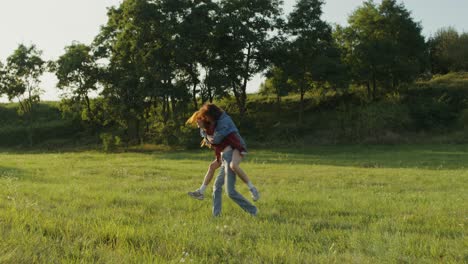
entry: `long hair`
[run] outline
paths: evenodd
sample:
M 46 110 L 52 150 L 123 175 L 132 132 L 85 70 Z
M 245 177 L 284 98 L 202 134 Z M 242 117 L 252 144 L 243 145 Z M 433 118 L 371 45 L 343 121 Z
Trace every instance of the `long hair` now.
M 202 118 L 200 112 L 201 111 L 197 111 L 193 113 L 193 114 L 186 122 L 187 125 L 196 126 L 197 124 L 197 120 L 201 119 Z
M 224 111 L 219 107 L 214 104 L 210 103 L 209 103 L 202 106 L 199 111 L 200 116 L 204 119 L 207 119 L 211 121 L 216 121 L 220 118 Z
M 187 125 L 193 126 L 197 126 L 197 121 L 201 119 L 203 120 L 205 128 L 204 128 L 206 132 L 206 126 L 207 128 L 210 124 L 211 125 L 209 121 L 202 117 L 201 112 L 202 111 L 197 111 L 192 114 L 192 115 L 186 122 Z M 209 148 L 212 148 L 211 144 L 204 139 L 203 139 L 200 144 L 201 148 L 205 146 Z

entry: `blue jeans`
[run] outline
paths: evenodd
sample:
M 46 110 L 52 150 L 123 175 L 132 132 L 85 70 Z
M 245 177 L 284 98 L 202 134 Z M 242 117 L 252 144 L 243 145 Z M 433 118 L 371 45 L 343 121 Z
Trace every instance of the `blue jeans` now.
M 221 212 L 222 202 L 222 188 L 226 180 L 226 189 L 227 195 L 245 211 L 254 216 L 257 212 L 257 208 L 239 193 L 235 189 L 236 175 L 229 165 L 232 160 L 233 151 L 231 150 L 225 152 L 221 154 L 222 164 L 219 173 L 214 184 L 213 199 L 213 216 L 219 216 Z

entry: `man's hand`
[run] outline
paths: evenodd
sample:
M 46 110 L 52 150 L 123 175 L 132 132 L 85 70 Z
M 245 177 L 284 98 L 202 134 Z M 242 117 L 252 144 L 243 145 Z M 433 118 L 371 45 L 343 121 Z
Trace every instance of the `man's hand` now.
M 213 144 L 213 139 L 215 138 L 211 135 L 207 135 L 207 138 L 210 143 Z

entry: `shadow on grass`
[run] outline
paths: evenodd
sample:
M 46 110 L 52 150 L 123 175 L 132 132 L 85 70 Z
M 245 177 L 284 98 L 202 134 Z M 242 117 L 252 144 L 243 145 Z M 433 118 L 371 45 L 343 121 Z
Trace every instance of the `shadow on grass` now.
M 292 148 L 251 149 L 245 161 L 252 164 L 281 164 L 293 166 L 298 165 L 314 165 L 335 166 L 369 168 L 413 168 L 435 170 L 444 170 L 465 169 L 468 165 L 468 145 L 345 145 L 341 146 L 308 146 Z M 109 155 L 129 154 L 142 155 L 149 155 L 156 159 L 181 160 L 197 160 L 209 162 L 214 158 L 214 153 L 209 149 L 188 150 L 169 148 L 141 148 L 137 147 Z M 69 148 L 58 150 L 40 150 L 0 149 L 0 152 L 15 154 L 27 154 L 64 153 L 77 153 L 90 151 L 105 154 L 95 148 Z
M 0 180 L 5 179 L 18 179 L 23 178 L 21 177 L 25 175 L 24 174 L 22 170 L 17 168 L 13 168 L 0 166 Z
M 465 169 L 468 165 L 468 146 L 464 145 L 420 145 L 370 146 L 356 145 L 354 146 L 325 146 L 294 148 L 266 149 L 251 150 L 246 160 L 247 163 L 262 164 L 281 164 L 293 166 L 296 165 L 314 165 L 337 166 L 367 168 L 412 168 L 436 170 L 444 170 Z M 178 152 L 150 153 L 161 159 L 182 160 L 186 159 L 197 160 L 204 160 L 208 162 L 213 156 L 210 151 L 186 151 L 182 152 Z
M 305 148 L 287 149 L 277 149 L 273 151 L 260 151 L 257 162 L 285 164 L 307 164 L 369 168 L 413 168 L 437 170 L 456 169 L 463 169 L 467 167 L 468 161 L 468 146 L 464 145 L 400 145 L 390 146 L 374 145 L 370 146 L 358 145 L 353 146 L 325 146 Z

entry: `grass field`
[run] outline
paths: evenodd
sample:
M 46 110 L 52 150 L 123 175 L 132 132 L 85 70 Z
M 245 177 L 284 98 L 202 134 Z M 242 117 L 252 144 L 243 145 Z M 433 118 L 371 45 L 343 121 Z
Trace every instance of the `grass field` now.
M 197 188 L 212 157 L 210 151 L 133 153 L 107 154 L 96 152 L 44 153 L 19 153 L 4 151 L 0 153 L 0 263 L 315 263 L 468 263 L 468 257 L 468 145 L 439 145 L 435 146 L 364 146 L 318 147 L 299 149 L 253 150 L 243 166 L 260 190 L 262 197 L 258 204 L 260 215 L 256 218 L 250 217 L 234 204 L 227 196 L 223 196 L 223 216 L 212 219 L 210 189 L 206 200 L 200 201 L 189 198 L 186 193 Z M 244 195 L 248 195 L 246 186 L 238 182 L 237 187 Z

